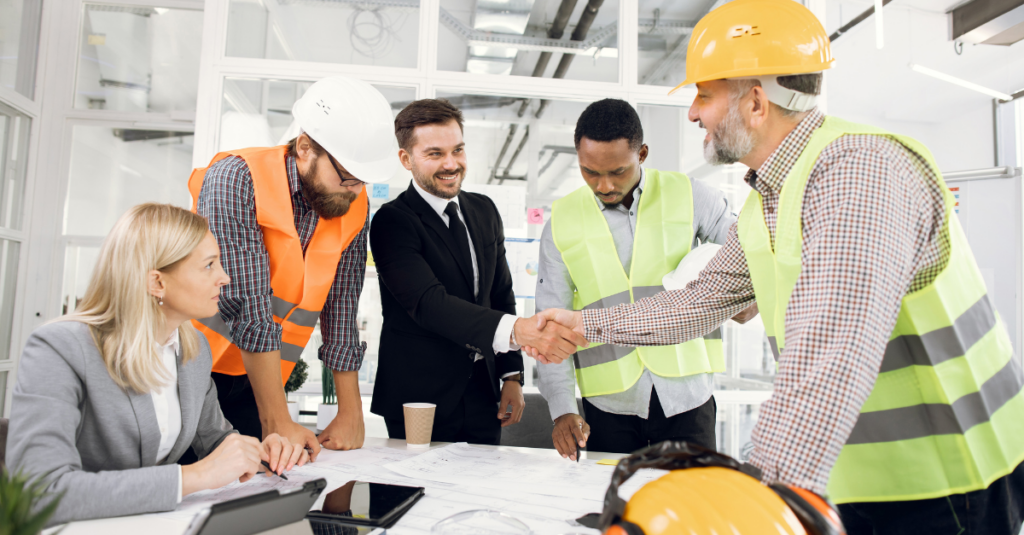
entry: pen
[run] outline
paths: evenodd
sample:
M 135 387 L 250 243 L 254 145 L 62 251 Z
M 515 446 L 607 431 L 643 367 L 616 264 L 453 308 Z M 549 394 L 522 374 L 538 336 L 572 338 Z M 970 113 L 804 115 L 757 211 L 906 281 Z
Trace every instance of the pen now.
M 280 478 L 287 481 L 289 479 L 282 473 L 283 474 L 278 474 L 272 470 L 268 462 L 266 461 L 262 461 L 261 459 L 261 463 L 267 470 L 276 475 Z
M 578 463 L 580 459 L 580 453 L 579 442 L 577 438 L 576 443 L 576 462 Z M 578 424 L 578 426 L 582 433 L 582 424 Z

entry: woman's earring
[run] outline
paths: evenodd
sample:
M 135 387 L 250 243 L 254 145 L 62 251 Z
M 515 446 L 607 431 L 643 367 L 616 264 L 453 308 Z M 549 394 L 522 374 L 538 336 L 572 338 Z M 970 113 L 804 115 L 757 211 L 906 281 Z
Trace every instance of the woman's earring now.
M 162 297 L 158 297 L 158 306 L 162 306 L 164 303 L 162 299 Z

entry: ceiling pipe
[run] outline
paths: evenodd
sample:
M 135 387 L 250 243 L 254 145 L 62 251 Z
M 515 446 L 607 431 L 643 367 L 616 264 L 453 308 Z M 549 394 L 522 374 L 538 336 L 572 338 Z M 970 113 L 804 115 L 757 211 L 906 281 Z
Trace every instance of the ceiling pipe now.
M 578 0 L 562 0 L 551 27 L 548 32 L 548 37 L 552 39 L 561 39 Z M 518 129 L 518 124 L 512 124 L 508 135 L 501 149 L 491 172 L 488 183 L 492 182 L 497 174 L 500 165 Z M 551 52 L 541 52 L 531 76 L 541 78 L 546 70 L 552 54 Z M 517 113 L 517 117 L 522 118 L 529 106 L 530 99 L 524 99 Z M 519 153 L 522 147 L 522 142 L 515 154 Z M 507 167 L 504 174 L 508 174 Z
M 574 41 L 584 41 L 590 29 L 604 0 L 589 0 L 570 38 Z M 563 54 L 561 59 L 553 75 L 553 79 L 560 79 L 565 77 L 574 59 L 575 54 Z M 526 130 L 515 152 L 506 166 L 502 176 L 507 176 L 513 164 L 527 142 L 530 131 Z M 498 167 L 514 135 L 516 125 L 513 126 L 492 172 L 491 180 L 496 177 Z M 540 105 L 533 116 L 539 119 L 550 102 L 549 100 L 541 100 Z M 524 112 L 530 100 L 526 100 L 520 108 L 520 118 Z M 534 76 L 542 75 L 544 71 L 535 69 Z M 543 58 L 545 67 L 549 58 Z M 540 60 L 537 66 L 540 67 Z
M 842 35 L 850 31 L 854 27 L 868 18 L 875 13 L 875 7 L 872 6 L 849 22 L 838 29 L 832 34 L 830 36 L 830 42 L 833 42 Z M 894 0 L 883 0 L 882 5 L 883 7 Z
M 596 18 L 598 11 L 602 5 L 604 0 L 590 0 L 584 10 L 570 39 L 578 42 L 584 40 L 591 26 Z M 575 57 L 575 54 L 563 54 L 563 55 L 552 77 L 556 79 L 564 78 Z M 542 100 L 535 117 L 539 118 L 549 103 L 549 100 Z

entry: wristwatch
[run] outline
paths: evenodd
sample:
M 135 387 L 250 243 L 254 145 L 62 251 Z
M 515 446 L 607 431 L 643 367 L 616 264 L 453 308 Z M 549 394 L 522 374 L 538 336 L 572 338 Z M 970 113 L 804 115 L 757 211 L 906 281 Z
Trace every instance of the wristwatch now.
M 524 386 L 524 377 L 523 373 L 516 373 L 516 374 L 501 378 L 503 382 L 508 381 L 516 381 L 522 386 Z

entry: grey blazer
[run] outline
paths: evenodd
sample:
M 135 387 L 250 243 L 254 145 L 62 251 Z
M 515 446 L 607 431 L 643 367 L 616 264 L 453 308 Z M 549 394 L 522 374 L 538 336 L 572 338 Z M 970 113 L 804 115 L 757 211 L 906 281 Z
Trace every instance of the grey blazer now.
M 33 332 L 23 351 L 12 401 L 7 458 L 10 469 L 47 478 L 50 493 L 65 493 L 49 525 L 79 520 L 173 510 L 177 503 L 179 468 L 176 463 L 190 445 L 202 459 L 234 430 L 219 408 L 216 388 L 211 378 L 212 359 L 208 341 L 200 334 L 200 355 L 183 367 L 178 360 L 178 390 L 182 415 L 181 433 L 163 464 L 156 465 L 160 436 L 151 395 L 135 393 L 117 386 L 111 378 L 85 323 L 66 321 L 44 325 Z

